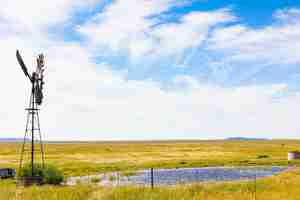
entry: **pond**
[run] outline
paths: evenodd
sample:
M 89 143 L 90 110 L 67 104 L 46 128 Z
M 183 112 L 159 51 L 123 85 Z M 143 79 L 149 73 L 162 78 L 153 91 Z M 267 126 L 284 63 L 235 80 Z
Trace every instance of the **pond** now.
M 153 173 L 153 177 L 154 185 L 170 185 L 192 183 L 198 182 L 213 181 L 228 181 L 249 179 L 253 179 L 257 178 L 266 177 L 280 173 L 287 169 L 286 167 L 281 167 L 276 166 L 272 167 L 218 167 L 196 168 L 189 168 L 167 169 L 154 169 Z M 97 179 L 97 184 L 102 185 L 151 185 L 151 170 L 143 170 L 132 173 L 128 173 L 127 175 L 116 173 L 101 174 L 92 176 L 74 177 L 69 180 L 67 184 L 72 185 L 79 181 L 82 182 L 96 182 L 95 180 Z

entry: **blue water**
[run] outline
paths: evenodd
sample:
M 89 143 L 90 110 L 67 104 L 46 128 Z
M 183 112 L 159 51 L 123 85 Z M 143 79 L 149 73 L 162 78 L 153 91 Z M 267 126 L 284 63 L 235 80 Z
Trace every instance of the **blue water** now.
M 233 167 L 209 167 L 207 168 L 191 168 L 169 169 L 154 169 L 154 184 L 159 185 L 170 185 L 186 183 L 191 183 L 209 181 L 229 181 L 238 180 L 251 179 L 263 177 L 266 177 L 277 174 L 288 168 L 282 167 L 239 167 L 241 168 Z M 151 173 L 149 169 L 144 171 L 139 171 L 136 175 L 127 177 L 121 177 L 119 181 L 120 184 L 126 184 L 151 185 Z

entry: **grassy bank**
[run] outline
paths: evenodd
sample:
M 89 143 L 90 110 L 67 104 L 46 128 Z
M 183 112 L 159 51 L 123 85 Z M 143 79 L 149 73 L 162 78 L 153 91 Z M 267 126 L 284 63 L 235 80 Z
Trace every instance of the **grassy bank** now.
M 30 187 L 25 189 L 23 188 L 17 188 L 13 181 L 0 181 L 0 199 L 7 200 L 42 200 L 122 200 L 172 200 L 176 199 L 181 200 L 199 200 L 203 199 L 208 200 L 254 200 L 255 198 L 261 200 L 295 200 L 300 199 L 300 189 L 299 185 L 300 181 L 300 169 L 292 171 L 275 176 L 257 180 L 256 185 L 253 180 L 247 181 L 220 183 L 211 183 L 187 185 L 182 185 L 171 187 L 159 187 L 152 189 L 148 187 L 132 187 L 104 188 L 87 185 L 78 185 L 73 187 L 55 186 Z
M 95 199 L 112 200 L 123 199 L 121 200 L 142 199 L 160 200 L 162 199 L 166 200 L 181 199 L 189 199 L 222 200 L 254 200 L 255 198 L 261 200 L 295 200 L 300 199 L 299 195 L 300 191 L 299 186 L 300 176 L 299 171 L 297 172 L 287 173 L 282 175 L 270 178 L 258 180 L 256 185 L 253 181 L 242 182 L 226 183 L 196 184 L 188 186 L 165 187 L 152 190 L 148 188 L 127 187 L 114 189 L 113 191 L 107 191 L 104 195 L 101 190 L 94 194 Z

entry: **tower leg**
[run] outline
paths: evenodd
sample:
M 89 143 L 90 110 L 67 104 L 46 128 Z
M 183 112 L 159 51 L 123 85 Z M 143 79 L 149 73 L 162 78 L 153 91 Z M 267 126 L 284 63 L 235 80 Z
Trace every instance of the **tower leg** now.
M 33 178 L 34 174 L 34 129 L 35 131 L 34 127 L 34 123 L 35 107 L 35 100 L 34 102 L 35 98 L 34 87 L 34 83 L 33 81 L 32 88 L 32 108 L 33 108 L 31 112 L 31 119 L 32 119 L 31 123 L 32 127 L 30 128 L 32 128 L 31 135 L 31 167 L 32 169 L 31 174 Z
M 19 171 L 21 170 L 23 162 L 24 156 L 26 149 L 25 149 L 26 147 L 27 137 L 29 129 L 28 129 L 30 118 L 30 112 L 28 109 L 27 116 L 26 125 L 24 137 L 22 145 L 21 152 L 19 167 Z M 29 107 L 31 107 L 32 101 L 32 94 L 31 92 Z
M 26 108 L 27 112 L 27 116 L 25 133 L 24 138 L 22 145 L 21 152 L 19 167 L 19 171 L 21 171 L 25 163 L 30 163 L 31 171 L 30 177 L 23 177 L 22 181 L 24 185 L 30 185 L 34 183 L 38 184 L 42 184 L 42 177 L 37 177 L 35 171 L 36 164 L 42 164 L 43 169 L 45 165 L 44 150 L 41 133 L 40 129 L 39 112 L 35 99 L 34 90 L 34 84 L 31 92 L 29 108 Z
M 40 127 L 39 115 L 37 111 L 36 117 L 37 115 L 37 124 L 39 137 L 40 143 L 40 148 L 41 152 L 42 162 L 43 168 L 45 165 L 45 159 L 44 148 L 44 144 L 43 144 L 41 132 Z

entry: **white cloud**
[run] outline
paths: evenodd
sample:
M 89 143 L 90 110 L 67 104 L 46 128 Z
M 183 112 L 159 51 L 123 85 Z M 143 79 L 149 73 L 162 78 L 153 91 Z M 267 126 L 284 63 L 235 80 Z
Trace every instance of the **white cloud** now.
M 296 9 L 289 10 L 280 10 L 273 15 L 276 20 L 272 25 L 259 29 L 255 29 L 242 25 L 236 25 L 218 29 L 214 33 L 210 39 L 208 49 L 225 54 L 226 58 L 232 61 L 242 61 L 246 62 L 253 61 L 260 64 L 282 64 L 286 65 L 299 63 L 300 61 L 299 53 L 300 49 L 300 42 L 299 38 L 300 30 L 300 24 L 298 19 L 300 16 L 300 11 Z
M 235 17 L 231 15 L 229 10 L 225 9 L 208 12 L 195 12 L 184 15 L 179 23 L 168 23 L 160 26 L 153 30 L 153 37 L 159 41 L 159 44 L 157 48 L 159 53 L 164 53 L 173 55 L 177 53 L 183 53 L 184 50 L 195 47 L 199 47 L 202 42 L 207 39 L 208 35 L 209 29 L 216 25 L 226 22 L 234 21 Z
M 278 100 L 273 97 L 287 88 L 287 84 L 280 84 L 260 86 L 248 86 L 233 88 L 226 88 L 218 86 L 201 84 L 191 76 L 176 77 L 174 81 L 175 87 L 171 90 L 164 90 L 160 83 L 149 80 L 127 80 L 126 72 L 110 70 L 110 67 L 104 64 L 96 64 L 89 58 L 93 56 L 77 43 L 65 43 L 48 41 L 49 46 L 42 51 L 46 53 L 46 70 L 45 101 L 42 107 L 41 120 L 43 132 L 48 139 L 146 139 L 169 138 L 210 138 L 230 136 L 234 134 L 254 134 L 252 136 L 281 137 L 280 132 L 284 131 L 292 137 L 299 129 L 296 116 L 299 111 L 297 103 L 300 95 L 288 96 Z M 25 116 L 23 108 L 26 104 L 30 86 L 18 66 L 14 56 L 14 44 L 18 45 L 17 40 L 7 40 L 5 53 L 3 51 L 6 76 L 0 79 L 1 91 L 5 94 L 2 99 L 3 104 L 0 105 L 2 126 L 2 131 L 17 131 L 18 137 L 22 135 Z M 35 52 L 26 47 L 24 58 L 26 63 L 30 63 Z M 11 82 L 11 77 L 16 78 L 8 88 L 7 83 Z M 179 87 L 183 82 L 185 87 Z
M 126 50 L 133 61 L 137 61 L 143 58 L 151 56 L 155 58 L 163 56 L 177 55 L 183 53 L 184 50 L 199 46 L 207 37 L 209 29 L 216 25 L 235 20 L 235 18 L 228 9 L 223 9 L 210 12 L 195 12 L 184 15 L 179 20 L 179 22 L 158 24 L 164 21 L 159 20 L 156 16 L 165 12 L 178 5 L 177 1 L 172 0 L 162 1 L 144 1 L 129 0 L 125 1 L 116 1 L 112 4 L 106 7 L 105 11 L 100 13 L 92 20 L 83 25 L 78 27 L 78 31 L 85 37 L 91 46 L 97 46 L 109 48 L 114 51 Z
M 167 10 L 175 4 L 175 0 L 161 0 L 157 1 L 137 0 L 132 0 L 120 1 L 114 1 L 114 2 L 106 7 L 104 11 L 95 16 L 93 20 L 88 22 L 82 26 L 78 27 L 78 31 L 84 35 L 89 39 L 91 43 L 94 43 L 107 46 L 114 50 L 125 48 L 128 44 L 138 37 L 142 36 L 146 37 L 147 36 L 142 34 L 149 32 L 151 26 L 156 25 L 156 20 L 149 17 L 159 14 Z
M 191 77 L 178 77 L 177 81 L 186 81 L 186 87 L 167 91 L 162 89 L 160 84 L 152 81 L 142 81 L 126 80 L 126 76 L 121 74 L 108 72 L 105 67 L 96 73 L 98 79 L 86 77 L 91 80 L 90 84 L 85 82 L 84 86 L 89 88 L 80 88 L 82 82 L 73 80 L 69 82 L 77 92 L 71 93 L 69 88 L 65 92 L 54 94 L 63 97 L 55 103 L 48 99 L 46 108 L 49 119 L 55 119 L 55 124 L 52 120 L 46 124 L 49 132 L 54 133 L 50 137 L 60 138 L 59 132 L 64 131 L 64 138 L 72 134 L 72 139 L 129 139 L 133 138 L 146 139 L 169 138 L 212 138 L 229 136 L 233 134 L 251 134 L 251 136 L 284 137 L 279 134 L 285 131 L 287 137 L 295 137 L 299 127 L 295 116 L 299 111 L 297 104 L 299 100 L 299 94 L 278 99 L 275 98 L 277 94 L 287 89 L 287 84 L 279 84 L 260 86 L 248 86 L 233 88 L 225 88 L 212 85 L 202 85 Z
M 45 27 L 64 22 L 69 18 L 73 8 L 82 5 L 81 1 L 72 1 L 59 2 L 54 9 L 50 1 L 39 5 L 44 8 L 26 15 L 29 10 L 21 11 L 26 17 L 22 19 L 17 11 L 10 11 L 0 8 L 0 18 L 8 20 L 0 26 L 0 30 L 5 30 L 5 25 L 14 26 L 15 34 L 7 34 L 9 30 L 0 33 L 2 76 L 0 80 L 0 88 L 2 94 L 0 109 L 0 116 L 2 136 L 7 137 L 6 133 L 13 132 L 13 136 L 22 137 L 25 120 L 24 107 L 28 102 L 30 86 L 17 63 L 15 56 L 15 48 L 20 48 L 25 61 L 32 72 L 34 64 L 34 56 L 43 51 L 46 56 L 46 72 L 45 99 L 41 113 L 42 130 L 48 139 L 150 139 L 173 138 L 212 138 L 248 134 L 258 137 L 297 137 L 300 127 L 297 118 L 299 111 L 300 94 L 277 97 L 290 87 L 285 83 L 275 84 L 240 86 L 229 88 L 201 83 L 192 76 L 180 75 L 174 77 L 171 89 L 165 90 L 161 82 L 150 80 L 128 80 L 128 71 L 114 71 L 110 65 L 102 63 L 98 64 L 92 59 L 96 53 L 78 42 L 57 41 L 50 37 L 48 33 L 43 31 L 33 35 L 15 31 L 27 27 Z M 171 1 L 116 1 L 93 20 L 79 29 L 93 42 L 115 49 L 128 47 L 133 57 L 141 57 L 147 52 L 154 52 L 163 47 L 166 54 L 173 54 L 198 45 L 207 37 L 208 30 L 212 27 L 235 19 L 229 10 L 219 10 L 212 12 L 198 12 L 187 14 L 180 18 L 179 22 L 160 25 L 154 29 L 150 27 L 155 24 L 157 19 L 145 19 L 149 16 L 162 13 L 178 3 Z M 252 30 L 242 25 L 224 29 L 222 33 L 218 31 L 212 41 L 216 50 L 220 51 L 224 49 L 235 51 L 239 44 L 249 45 L 250 50 L 260 47 L 264 40 L 273 41 L 272 34 L 278 40 L 277 30 L 293 39 L 291 30 L 297 30 L 293 21 L 285 25 L 277 25 L 276 29 L 270 28 L 259 30 Z M 39 21 L 31 21 L 42 9 L 45 16 Z M 285 23 L 285 12 L 277 16 Z M 243 43 L 241 38 L 248 37 L 248 43 Z M 127 6 L 132 6 L 135 10 L 128 10 Z M 246 47 L 238 50 L 246 53 Z M 14 4 L 6 5 L 12 9 Z M 31 6 L 36 4 L 26 2 Z
M 10 0 L 8 1 L 1 1 L 0 14 L 0 23 L 5 23 L 8 29 L 12 29 L 20 33 L 28 32 L 30 33 L 37 29 L 43 29 L 49 26 L 64 22 L 69 19 L 74 12 L 79 9 L 84 7 L 86 8 L 95 4 L 97 0 L 59 0 L 43 1 L 43 2 L 35 0 L 17 1 L 19 0 Z
M 289 9 L 283 9 L 276 11 L 273 15 L 274 18 L 281 20 L 285 23 L 287 22 L 290 23 L 299 23 L 300 14 L 300 10 L 295 8 L 291 8 Z

